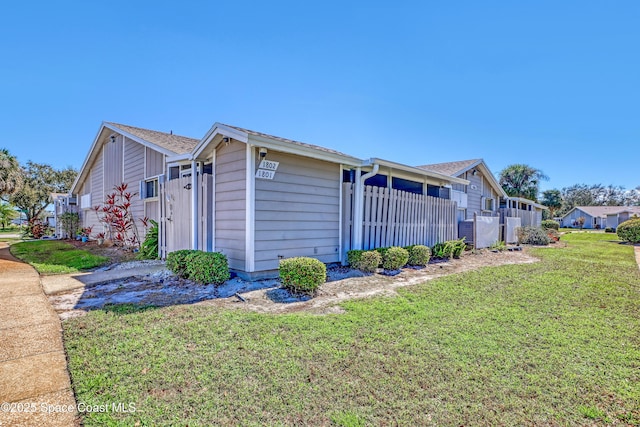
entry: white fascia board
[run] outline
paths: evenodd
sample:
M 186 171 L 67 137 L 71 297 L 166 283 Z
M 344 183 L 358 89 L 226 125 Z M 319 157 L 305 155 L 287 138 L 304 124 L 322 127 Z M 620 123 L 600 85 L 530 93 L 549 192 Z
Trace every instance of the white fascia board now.
M 382 166 L 413 173 L 418 175 L 430 177 L 441 181 L 445 183 L 454 183 L 468 185 L 469 181 L 465 179 L 450 176 L 434 172 L 429 171 L 411 166 L 376 158 L 372 158 L 363 162 L 360 166 L 365 167 L 375 164 Z
M 76 195 L 78 184 L 86 178 L 85 176 L 88 172 L 87 168 L 97 154 L 95 151 L 101 136 L 104 130 L 108 129 L 112 131 L 152 149 L 168 156 L 176 155 L 176 153 L 156 145 L 129 133 L 124 131 L 116 126 L 105 122 L 102 122 L 78 175 L 71 188 L 71 193 Z
M 167 156 L 166 160 L 166 164 L 169 165 L 172 163 L 178 163 L 183 162 L 190 161 L 192 157 L 191 153 L 186 153 L 184 154 L 175 155 L 171 156 Z
M 361 166 L 362 160 L 357 158 L 337 153 L 329 152 L 312 147 L 294 144 L 288 142 L 250 134 L 249 139 L 251 143 L 257 146 L 282 152 L 311 158 L 344 165 L 349 166 Z
M 549 209 L 547 207 L 529 199 L 524 198 L 520 197 L 506 197 L 506 199 L 523 203 L 529 204 L 535 207 L 543 209 Z M 569 214 L 571 212 L 577 208 L 573 208 L 572 210 L 568 212 L 565 216 Z
M 501 197 L 507 198 L 508 196 L 495 177 L 484 161 L 482 161 L 475 166 L 480 166 L 483 170 L 483 175 L 488 178 L 492 187 L 497 190 Z
M 78 184 L 84 179 L 87 172 L 87 168 L 89 164 L 95 157 L 94 153 L 103 130 L 106 126 L 105 122 L 102 122 L 100 127 L 97 133 L 89 150 L 78 175 L 72 185 L 70 190 L 71 194 L 76 194 Z
M 217 135 L 221 135 L 246 143 L 248 142 L 248 134 L 216 122 L 195 147 L 190 154 L 194 158 L 198 158 L 208 147 Z

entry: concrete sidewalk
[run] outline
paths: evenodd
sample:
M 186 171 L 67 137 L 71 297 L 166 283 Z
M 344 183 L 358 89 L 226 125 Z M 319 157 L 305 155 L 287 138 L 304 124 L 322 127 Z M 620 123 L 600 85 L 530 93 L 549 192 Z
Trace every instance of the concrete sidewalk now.
M 6 243 L 0 243 L 0 426 L 76 426 L 80 424 L 77 412 L 73 409 L 76 403 L 71 386 L 62 339 L 62 333 L 60 321 L 42 290 L 38 273 L 30 266 L 15 259 L 10 253 Z

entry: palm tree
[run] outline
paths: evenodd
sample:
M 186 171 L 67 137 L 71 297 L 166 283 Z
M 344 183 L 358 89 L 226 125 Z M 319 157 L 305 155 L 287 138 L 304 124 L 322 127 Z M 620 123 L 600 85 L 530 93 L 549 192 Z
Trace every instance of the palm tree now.
M 10 154 L 8 150 L 3 147 L 0 151 L 0 197 L 11 195 L 20 189 L 23 181 L 22 170 L 16 158 Z
M 536 201 L 539 191 L 539 187 L 540 181 L 549 179 L 542 171 L 525 164 L 513 164 L 508 166 L 499 173 L 499 183 L 508 195 L 512 197 L 521 197 Z

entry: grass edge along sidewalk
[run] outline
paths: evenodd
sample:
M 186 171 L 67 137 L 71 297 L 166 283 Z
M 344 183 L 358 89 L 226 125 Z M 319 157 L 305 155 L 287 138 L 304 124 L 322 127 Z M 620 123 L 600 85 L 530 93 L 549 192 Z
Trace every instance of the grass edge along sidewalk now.
M 640 423 L 640 278 L 631 247 L 611 241 L 609 235 L 579 233 L 566 235 L 567 248 L 542 248 L 531 251 L 542 259 L 540 263 L 486 268 L 442 278 L 400 290 L 400 297 L 368 299 L 343 303 L 346 313 L 319 316 L 302 313 L 280 315 L 262 314 L 194 305 L 162 308 L 122 306 L 91 312 L 86 316 L 64 322 L 65 343 L 77 399 L 93 406 L 116 402 L 135 403 L 136 412 L 85 413 L 85 426 L 110 424 L 139 425 L 516 425 L 636 425 Z

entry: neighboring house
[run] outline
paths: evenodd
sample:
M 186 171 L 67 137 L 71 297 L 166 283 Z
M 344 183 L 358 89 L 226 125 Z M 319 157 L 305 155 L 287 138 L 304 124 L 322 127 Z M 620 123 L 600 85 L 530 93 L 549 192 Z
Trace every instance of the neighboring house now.
M 585 217 L 583 228 L 587 229 L 604 228 L 610 227 L 615 229 L 621 223 L 627 220 L 635 214 L 640 216 L 640 207 L 636 206 L 576 206 L 560 218 L 561 226 L 577 228 L 579 227 L 577 220 L 581 217 Z
M 508 197 L 493 175 L 483 159 L 466 160 L 417 166 L 422 169 L 440 173 L 449 176 L 461 178 L 469 181 L 468 185 L 455 183 L 452 187 L 452 199 L 458 201 L 458 221 L 472 220 L 475 214 L 481 216 L 499 216 L 500 200 Z
M 546 207 L 531 200 L 515 197 L 508 197 L 483 159 L 467 160 L 424 165 L 419 168 L 451 176 L 468 180 L 470 184 L 452 184 L 451 199 L 456 200 L 458 204 L 459 237 L 465 237 L 467 242 L 474 242 L 474 232 L 472 223 L 474 216 L 493 217 L 500 217 L 499 223 L 503 225 L 507 222 L 505 217 L 520 218 L 519 225 L 524 226 L 540 226 L 542 219 L 542 212 Z M 503 230 L 503 239 L 506 239 L 506 230 Z
M 54 233 L 55 237 L 64 239 L 69 238 L 75 238 L 75 236 L 71 236 L 67 234 L 60 219 L 60 216 L 67 212 L 76 213 L 78 212 L 77 205 L 77 199 L 68 194 L 58 193 L 52 193 L 49 200 L 52 205 L 53 203 L 53 218 L 50 224 L 54 229 Z
M 80 227 L 93 227 L 93 234 L 105 231 L 92 207 L 104 204 L 106 196 L 113 191 L 114 187 L 123 183 L 128 184 L 128 191 L 136 194 L 132 201 L 131 212 L 136 220 L 146 217 L 160 221 L 159 183 L 166 170 L 166 157 L 190 152 L 197 143 L 196 139 L 114 123 L 103 122 L 94 140 L 78 176 L 71 189 L 71 194 L 77 196 L 77 203 L 81 219 Z M 138 222 L 141 239 L 144 235 L 144 229 Z

